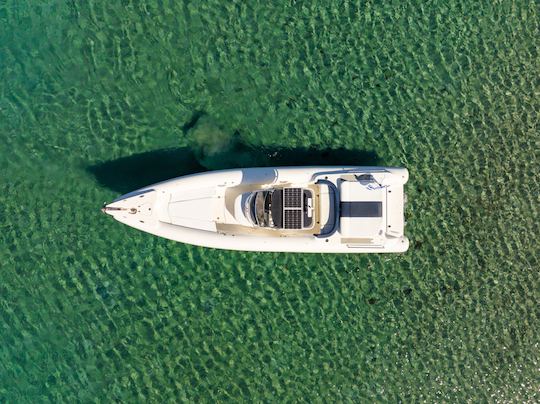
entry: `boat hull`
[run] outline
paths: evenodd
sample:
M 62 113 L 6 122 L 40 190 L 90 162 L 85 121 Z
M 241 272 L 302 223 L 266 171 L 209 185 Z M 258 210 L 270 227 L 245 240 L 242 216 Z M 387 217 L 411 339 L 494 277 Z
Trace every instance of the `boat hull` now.
M 410 242 L 404 234 L 403 204 L 404 200 L 403 185 L 408 181 L 408 171 L 403 168 L 373 167 L 319 167 L 280 167 L 225 170 L 196 174 L 177 178 L 149 186 L 122 196 L 104 208 L 106 212 L 122 223 L 143 231 L 178 242 L 213 248 L 247 251 L 324 253 L 394 253 L 407 251 Z M 334 229 L 329 234 L 298 234 L 246 228 L 244 223 L 237 222 L 238 214 L 231 195 L 240 195 L 244 190 L 262 189 L 289 185 L 302 186 L 327 183 L 336 189 L 342 183 L 340 190 L 345 198 L 347 193 L 360 198 L 382 198 L 384 211 L 373 226 L 371 218 L 345 217 L 336 216 Z M 379 185 L 370 189 L 357 185 L 350 177 L 359 174 L 376 176 Z M 370 233 L 355 235 L 354 228 Z M 335 209 L 345 202 L 336 199 Z

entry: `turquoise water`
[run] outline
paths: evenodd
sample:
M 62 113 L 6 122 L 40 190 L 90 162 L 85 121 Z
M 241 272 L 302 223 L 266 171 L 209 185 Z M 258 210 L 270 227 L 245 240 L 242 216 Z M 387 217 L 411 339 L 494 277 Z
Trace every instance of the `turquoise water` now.
M 538 3 L 526 1 L 468 2 L 281 2 L 57 1 L 41 2 L 0 0 L 0 402 L 95 401 L 271 401 L 540 402 L 539 299 L 539 187 L 540 36 Z M 338 162 L 406 166 L 410 172 L 407 213 L 411 250 L 401 255 L 256 254 L 205 249 L 158 239 L 122 225 L 99 213 L 100 204 L 141 185 L 200 170 L 239 166 Z

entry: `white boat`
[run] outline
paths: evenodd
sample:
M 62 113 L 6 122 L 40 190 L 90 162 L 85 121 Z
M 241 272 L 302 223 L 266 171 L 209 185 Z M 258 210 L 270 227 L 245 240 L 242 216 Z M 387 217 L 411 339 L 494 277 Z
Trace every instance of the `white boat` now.
M 405 252 L 410 244 L 404 233 L 404 205 L 405 201 L 404 186 L 408 179 L 407 168 L 318 166 L 314 167 L 284 167 L 250 168 L 214 171 L 184 176 L 146 187 L 122 196 L 101 209 L 123 223 L 140 230 L 175 241 L 213 248 L 250 251 L 339 253 L 366 253 Z

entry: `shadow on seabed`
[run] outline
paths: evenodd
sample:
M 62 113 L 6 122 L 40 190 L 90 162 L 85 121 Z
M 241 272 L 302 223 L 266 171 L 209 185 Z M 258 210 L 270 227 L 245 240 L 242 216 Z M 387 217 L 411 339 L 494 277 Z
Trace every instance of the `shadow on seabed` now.
M 188 147 L 162 149 L 121 158 L 90 166 L 86 169 L 94 175 L 101 185 L 119 193 L 126 193 L 151 184 L 184 175 L 210 170 L 264 166 L 295 166 L 344 165 L 373 166 L 379 163 L 377 155 L 371 151 L 363 151 L 340 148 L 332 149 L 304 148 L 263 147 L 246 144 L 237 131 L 228 135 L 220 128 L 205 118 L 205 114 L 197 113 L 183 128 L 190 144 Z

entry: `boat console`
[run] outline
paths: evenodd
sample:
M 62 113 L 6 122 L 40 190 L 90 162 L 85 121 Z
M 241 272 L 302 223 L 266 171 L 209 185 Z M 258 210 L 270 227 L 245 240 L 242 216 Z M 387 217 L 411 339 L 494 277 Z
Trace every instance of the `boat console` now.
M 312 189 L 303 188 L 283 187 L 285 188 L 275 188 L 257 191 L 250 194 L 246 200 L 244 209 L 247 217 L 254 226 L 286 230 L 294 230 L 309 229 L 313 227 L 314 202 Z

